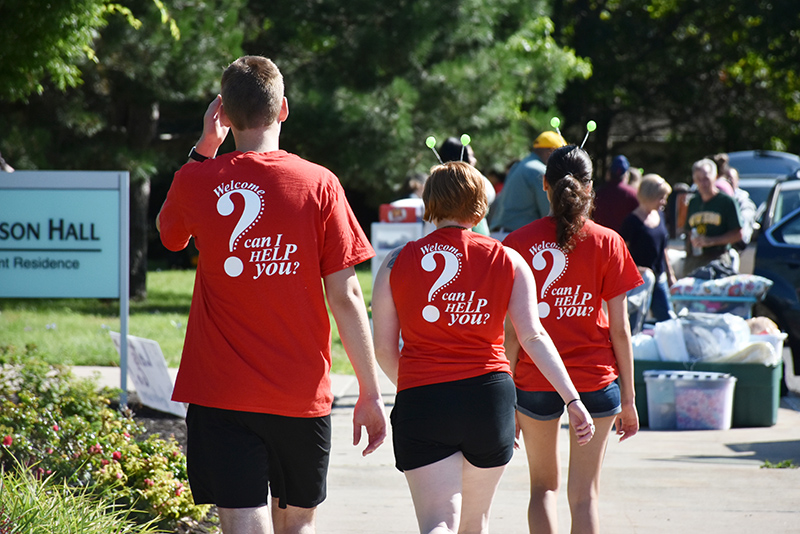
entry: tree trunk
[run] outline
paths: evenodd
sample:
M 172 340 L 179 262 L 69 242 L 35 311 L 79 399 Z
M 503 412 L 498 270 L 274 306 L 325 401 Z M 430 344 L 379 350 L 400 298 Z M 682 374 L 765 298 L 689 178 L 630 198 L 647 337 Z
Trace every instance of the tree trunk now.
M 148 212 L 150 193 L 150 179 L 132 181 L 130 185 L 130 297 L 135 300 L 144 300 L 147 295 L 146 281 L 147 273 L 148 235 Z
M 130 189 L 130 297 L 135 300 L 144 300 L 148 294 L 146 286 L 149 224 L 148 217 L 151 186 L 149 176 L 143 171 L 143 177 L 131 180 Z M 145 151 L 151 146 L 156 134 L 160 114 L 158 103 L 132 101 L 128 106 L 127 128 L 129 145 L 136 151 Z

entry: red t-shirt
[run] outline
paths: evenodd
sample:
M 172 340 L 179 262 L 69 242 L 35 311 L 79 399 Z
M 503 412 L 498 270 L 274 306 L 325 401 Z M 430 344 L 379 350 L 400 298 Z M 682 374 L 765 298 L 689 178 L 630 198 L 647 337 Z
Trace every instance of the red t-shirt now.
M 162 243 L 170 250 L 181 250 L 194 235 L 199 259 L 182 358 L 172 399 L 217 408 L 299 417 L 315 417 L 329 414 L 332 403 L 329 373 L 331 362 L 331 332 L 321 278 L 369 259 L 375 254 L 349 207 L 338 179 L 328 170 L 281 150 L 266 153 L 232 152 L 201 163 L 189 162 L 176 173 L 159 219 Z
M 510 373 L 510 365 L 505 355 L 503 326 L 514 280 L 513 265 L 500 242 L 474 232 L 457 228 L 442 228 L 419 240 L 406 244 L 396 259 L 390 275 L 390 284 L 400 324 L 403 341 L 398 374 L 398 391 L 414 387 L 469 378 L 497 371 Z
M 590 220 L 583 227 L 586 237 L 578 241 L 573 251 L 567 254 L 556 244 L 555 223 L 553 217 L 545 217 L 527 225 L 508 235 L 503 243 L 519 252 L 532 268 L 537 284 L 539 318 L 553 340 L 578 391 L 595 391 L 603 388 L 616 379 L 618 372 L 609 334 L 608 318 L 602 307 L 602 301 L 611 299 L 643 283 L 637 267 L 619 234 Z M 555 391 L 523 349 L 514 374 L 517 387 L 527 391 Z

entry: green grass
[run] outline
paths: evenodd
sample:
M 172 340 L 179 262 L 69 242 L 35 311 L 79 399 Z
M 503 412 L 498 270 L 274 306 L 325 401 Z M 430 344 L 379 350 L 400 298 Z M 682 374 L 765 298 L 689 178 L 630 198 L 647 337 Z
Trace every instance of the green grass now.
M 800 467 L 791 459 L 788 459 L 774 463 L 768 460 L 765 460 L 761 467 L 763 468 L 776 469 L 796 469 Z
M 52 364 L 119 366 L 119 357 L 108 331 L 120 332 L 119 300 L 77 299 L 0 299 L 0 344 L 21 347 L 32 344 L 37 347 L 43 359 Z M 195 274 L 193 270 L 179 270 L 153 271 L 147 274 L 147 300 L 130 303 L 128 334 L 158 341 L 170 368 L 178 366 L 183 345 Z M 331 317 L 332 326 L 333 372 L 349 374 L 353 372 L 343 348 L 334 322 Z M 371 300 L 371 271 L 359 268 L 357 272 L 367 303 Z

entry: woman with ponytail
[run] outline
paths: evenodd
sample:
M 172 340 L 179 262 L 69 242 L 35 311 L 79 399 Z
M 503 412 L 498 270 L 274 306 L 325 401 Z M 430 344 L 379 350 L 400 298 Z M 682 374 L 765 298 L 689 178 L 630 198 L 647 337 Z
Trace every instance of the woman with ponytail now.
M 643 283 L 637 267 L 621 237 L 614 231 L 594 223 L 591 219 L 594 195 L 592 187 L 592 163 L 587 153 L 577 146 L 571 145 L 556 149 L 548 161 L 543 186 L 550 201 L 550 214 L 509 234 L 503 244 L 518 251 L 532 268 L 538 289 L 538 316 L 550 335 L 597 429 L 594 439 L 581 447 L 571 427 L 568 491 L 573 533 L 600 533 L 598 507 L 599 475 L 608 439 L 614 426 L 621 441 L 635 435 L 639 427 L 634 395 L 633 362 L 626 296 L 627 291 Z M 518 423 L 523 435 L 529 466 L 531 485 L 528 519 L 531 533 L 557 533 L 557 498 L 561 477 L 558 441 L 564 403 L 519 344 L 512 329 L 506 332 L 506 353 L 513 365 L 518 405 Z

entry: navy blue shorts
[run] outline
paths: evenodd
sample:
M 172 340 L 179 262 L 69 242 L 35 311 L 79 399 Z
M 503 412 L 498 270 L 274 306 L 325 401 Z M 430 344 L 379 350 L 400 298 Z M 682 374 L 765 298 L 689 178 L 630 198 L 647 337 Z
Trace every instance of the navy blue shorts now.
M 225 508 L 250 508 L 267 504 L 269 494 L 278 499 L 281 509 L 289 505 L 304 508 L 314 508 L 326 498 L 326 478 L 329 462 L 331 439 L 331 416 L 315 418 L 299 418 L 257 413 L 226 410 L 190 404 L 187 413 L 187 472 L 195 504 L 213 504 Z
M 467 379 L 412 388 L 398 392 L 391 415 L 394 450 L 397 470 L 404 471 L 426 466 L 446 458 L 460 451 L 471 464 L 482 469 L 506 465 L 513 455 L 515 432 L 515 422 L 514 418 L 516 398 L 513 379 L 508 373 L 497 372 Z
M 517 396 L 518 410 L 523 414 L 540 421 L 546 421 L 560 418 L 564 411 L 565 404 L 558 392 L 538 391 L 525 391 L 517 388 Z M 621 400 L 619 387 L 617 382 L 613 382 L 601 390 L 590 392 L 580 392 L 579 394 L 582 402 L 593 418 L 601 418 L 615 415 L 621 412 Z

